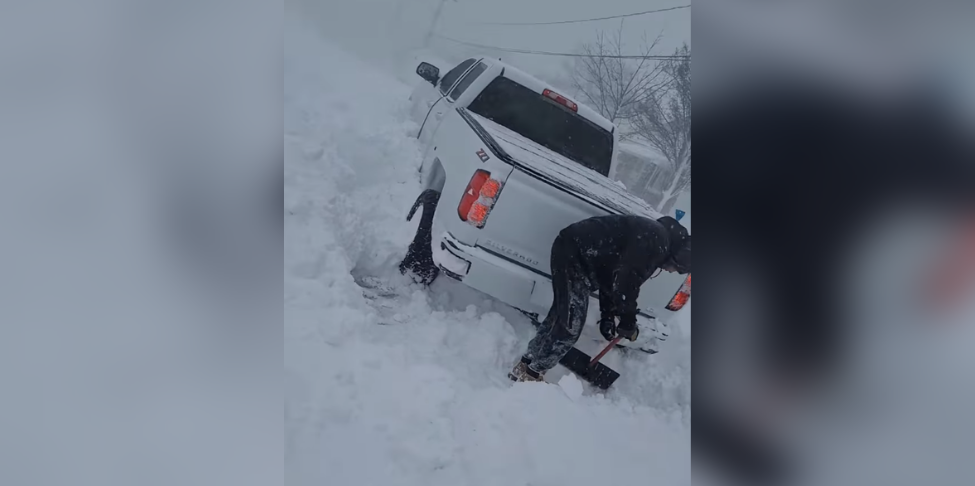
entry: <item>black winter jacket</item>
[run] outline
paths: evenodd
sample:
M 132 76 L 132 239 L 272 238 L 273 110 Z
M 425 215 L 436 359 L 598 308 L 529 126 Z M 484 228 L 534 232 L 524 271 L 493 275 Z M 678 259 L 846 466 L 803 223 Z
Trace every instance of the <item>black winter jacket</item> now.
M 571 241 L 577 245 L 583 265 L 593 290 L 598 290 L 600 299 L 600 311 L 604 317 L 612 316 L 620 318 L 620 322 L 635 322 L 638 310 L 637 301 L 642 284 L 652 276 L 670 257 L 671 238 L 668 229 L 660 222 L 644 217 L 629 215 L 611 215 L 590 218 L 571 225 L 561 231 L 560 236 Z

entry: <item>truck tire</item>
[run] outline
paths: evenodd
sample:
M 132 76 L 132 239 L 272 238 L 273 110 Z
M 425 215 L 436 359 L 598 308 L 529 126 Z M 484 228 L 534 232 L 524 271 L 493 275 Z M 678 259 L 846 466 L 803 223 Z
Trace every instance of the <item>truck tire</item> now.
M 440 270 L 433 260 L 431 245 L 433 220 L 440 197 L 440 192 L 429 188 L 420 194 L 407 215 L 407 221 L 411 221 L 419 206 L 423 207 L 421 219 L 413 240 L 410 245 L 405 257 L 398 267 L 403 275 L 410 274 L 414 281 L 425 286 L 432 284 L 440 274 Z

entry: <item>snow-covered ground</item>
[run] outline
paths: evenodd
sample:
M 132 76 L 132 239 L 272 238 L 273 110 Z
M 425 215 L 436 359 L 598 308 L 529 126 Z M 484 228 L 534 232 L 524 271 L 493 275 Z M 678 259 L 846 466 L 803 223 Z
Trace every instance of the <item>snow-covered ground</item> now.
M 609 353 L 608 362 L 623 376 L 606 395 L 580 389 L 571 374 L 556 384 L 512 384 L 505 376 L 533 335 L 527 318 L 500 303 L 448 279 L 440 279 L 429 289 L 419 288 L 395 270 L 415 230 L 404 218 L 418 191 L 419 153 L 407 115 L 410 87 L 292 24 L 286 27 L 284 82 L 285 163 L 284 340 L 286 383 L 285 432 L 285 484 L 380 486 L 409 485 L 585 485 L 613 483 L 671 486 L 690 484 L 690 347 L 679 331 L 659 355 Z

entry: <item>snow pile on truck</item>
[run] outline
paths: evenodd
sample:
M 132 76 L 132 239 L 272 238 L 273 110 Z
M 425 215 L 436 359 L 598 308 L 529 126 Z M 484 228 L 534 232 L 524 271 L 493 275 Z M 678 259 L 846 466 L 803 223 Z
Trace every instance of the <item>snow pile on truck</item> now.
M 407 119 L 409 88 L 352 58 L 292 25 L 286 33 L 285 98 L 285 222 L 284 287 L 286 400 L 285 409 L 286 483 L 387 485 L 530 484 L 589 485 L 603 483 L 610 471 L 614 482 L 667 486 L 690 485 L 689 342 L 656 356 L 641 355 L 623 364 L 625 378 L 608 395 L 581 393 L 567 380 L 565 385 L 511 384 L 505 375 L 532 334 L 527 319 L 494 300 L 446 278 L 423 290 L 399 274 L 396 267 L 416 229 L 403 218 L 420 188 L 417 171 L 421 157 L 413 134 L 417 127 Z

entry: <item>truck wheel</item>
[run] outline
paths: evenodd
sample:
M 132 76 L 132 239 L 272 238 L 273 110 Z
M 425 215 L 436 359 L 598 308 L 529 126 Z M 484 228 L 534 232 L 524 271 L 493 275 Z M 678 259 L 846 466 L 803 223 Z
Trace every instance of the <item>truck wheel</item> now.
M 411 221 L 417 209 L 422 205 L 423 209 L 421 219 L 417 231 L 404 259 L 399 266 L 400 272 L 405 275 L 409 273 L 415 282 L 425 286 L 432 284 L 440 274 L 440 270 L 433 260 L 431 245 L 433 220 L 440 197 L 440 192 L 429 188 L 420 194 L 408 214 L 407 221 Z

